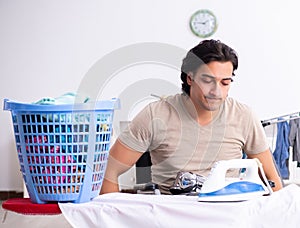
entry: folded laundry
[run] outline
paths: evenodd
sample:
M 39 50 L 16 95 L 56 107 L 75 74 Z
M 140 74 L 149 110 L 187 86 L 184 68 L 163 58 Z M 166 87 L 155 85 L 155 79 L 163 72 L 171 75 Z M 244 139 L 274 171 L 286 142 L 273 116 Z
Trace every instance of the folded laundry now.
M 91 101 L 89 97 L 87 97 L 81 96 L 73 92 L 69 92 L 55 98 L 49 97 L 45 97 L 35 102 L 33 102 L 33 104 L 46 105 L 63 105 L 79 103 L 86 103 Z M 48 115 L 49 121 L 53 122 L 53 121 L 58 122 L 71 122 L 72 118 L 72 112 L 68 114 L 54 114 L 49 116 Z M 89 115 L 79 114 L 73 116 L 77 121 L 80 119 L 85 119 L 89 122 Z M 48 118 L 44 115 L 42 115 L 42 118 Z M 48 121 L 48 120 L 44 120 L 47 121 Z
M 49 105 L 70 104 L 79 103 L 85 103 L 89 101 L 90 99 L 89 97 L 85 97 L 77 95 L 78 94 L 71 92 L 69 92 L 55 98 L 50 97 L 46 97 L 42 98 L 34 103 L 34 104 Z

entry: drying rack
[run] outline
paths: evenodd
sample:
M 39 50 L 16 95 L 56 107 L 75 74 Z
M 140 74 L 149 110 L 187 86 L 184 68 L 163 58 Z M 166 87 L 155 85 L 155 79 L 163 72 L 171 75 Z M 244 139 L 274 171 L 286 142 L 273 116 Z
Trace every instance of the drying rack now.
M 264 120 L 261 121 L 261 122 L 263 126 L 263 127 L 267 127 L 266 126 L 278 123 L 287 121 L 300 118 L 300 112 L 294 112 L 296 113 L 292 113 L 284 115 L 283 115 L 276 117 Z

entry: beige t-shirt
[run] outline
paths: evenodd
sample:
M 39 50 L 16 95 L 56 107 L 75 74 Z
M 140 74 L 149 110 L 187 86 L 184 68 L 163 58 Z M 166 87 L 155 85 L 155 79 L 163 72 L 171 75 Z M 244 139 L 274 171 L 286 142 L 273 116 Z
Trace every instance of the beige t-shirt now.
M 191 110 L 188 110 L 191 105 L 191 99 L 185 94 L 177 94 L 147 105 L 132 121 L 126 130 L 120 134 L 119 139 L 121 142 L 130 148 L 141 152 L 150 151 L 152 165 L 151 169 L 153 182 L 159 184 L 162 193 L 170 194 L 169 189 L 173 184 L 177 174 L 180 171 L 188 171 L 207 176 L 215 161 L 222 160 L 241 158 L 243 150 L 246 154 L 255 154 L 265 151 L 268 147 L 268 143 L 266 139 L 265 133 L 260 121 L 247 106 L 238 102 L 231 98 L 227 98 L 221 107 L 218 113 L 210 124 L 202 126 L 191 116 Z

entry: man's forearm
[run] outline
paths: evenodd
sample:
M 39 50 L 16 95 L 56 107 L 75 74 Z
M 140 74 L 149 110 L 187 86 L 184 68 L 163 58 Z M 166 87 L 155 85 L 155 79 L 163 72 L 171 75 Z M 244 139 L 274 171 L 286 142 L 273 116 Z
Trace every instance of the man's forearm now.
M 101 194 L 103 194 L 113 192 L 119 192 L 119 186 L 117 181 L 112 182 L 106 179 L 104 179 L 103 182 L 102 187 L 100 193 Z
M 255 158 L 259 159 L 262 164 L 267 179 L 272 181 L 275 183 L 275 187 L 271 189 L 273 189 L 273 191 L 276 191 L 282 189 L 283 185 L 282 186 L 282 181 L 277 171 L 276 166 L 273 159 L 272 154 L 269 150 L 267 150 L 263 152 L 258 154 L 251 155 L 247 156 L 250 158 Z

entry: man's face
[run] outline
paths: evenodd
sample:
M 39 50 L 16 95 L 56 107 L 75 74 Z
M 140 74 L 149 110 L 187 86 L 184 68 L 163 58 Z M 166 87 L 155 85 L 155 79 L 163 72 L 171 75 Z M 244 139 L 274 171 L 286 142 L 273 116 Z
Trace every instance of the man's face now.
M 233 66 L 230 61 L 224 62 L 213 61 L 205 65 L 202 65 L 195 73 L 189 72 L 187 81 L 190 86 L 190 96 L 195 106 L 198 111 L 204 110 L 209 111 L 214 111 L 218 109 L 228 95 L 229 88 L 232 81 L 233 70 Z

